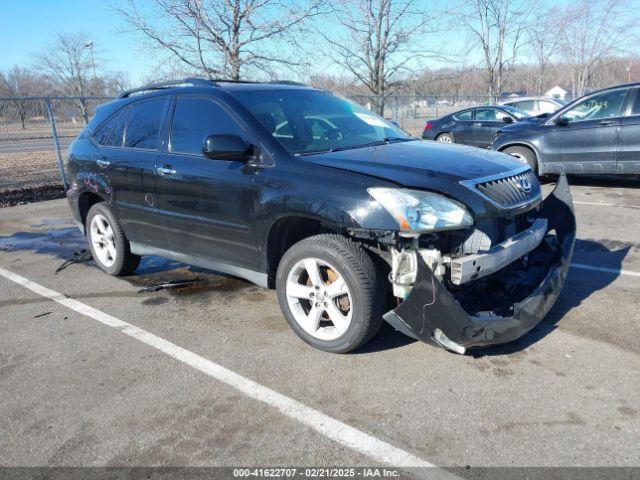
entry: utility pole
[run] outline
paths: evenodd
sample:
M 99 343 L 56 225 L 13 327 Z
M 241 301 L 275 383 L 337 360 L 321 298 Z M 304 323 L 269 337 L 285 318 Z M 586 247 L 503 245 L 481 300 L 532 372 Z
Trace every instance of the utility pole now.
M 95 61 L 93 47 L 94 49 L 94 42 L 92 41 L 85 44 L 84 47 L 89 49 L 90 50 L 91 62 L 92 66 L 93 76 L 94 84 L 96 80 L 97 79 Z

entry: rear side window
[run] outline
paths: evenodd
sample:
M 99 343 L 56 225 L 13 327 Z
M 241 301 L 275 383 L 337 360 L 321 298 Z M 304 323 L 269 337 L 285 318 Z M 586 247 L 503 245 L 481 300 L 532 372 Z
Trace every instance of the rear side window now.
M 101 145 L 107 145 L 108 143 L 109 137 L 115 125 L 122 113 L 123 112 L 119 112 L 111 117 L 99 127 L 93 135 L 93 138 L 95 142 Z
M 632 115 L 640 115 L 640 90 L 636 91 L 636 95 L 632 109 Z
M 536 111 L 536 107 L 535 102 L 536 101 L 530 100 L 526 101 L 516 102 L 510 105 L 512 105 L 512 106 L 525 111 L 531 112 Z
M 159 98 L 134 104 L 130 107 L 127 124 L 124 137 L 124 146 L 129 148 L 146 149 L 155 149 L 158 147 L 159 135 L 163 112 L 166 98 Z
M 461 112 L 454 115 L 454 118 L 457 120 L 468 121 L 472 120 L 472 110 L 468 110 L 468 111 Z
M 114 127 L 106 139 L 104 145 L 109 146 L 118 147 L 122 147 L 124 138 L 126 124 L 129 117 L 130 110 L 128 107 L 124 112 L 120 114 L 116 122 Z
M 207 98 L 201 97 L 179 97 L 176 104 L 171 127 L 170 142 L 170 152 L 201 155 L 204 141 L 207 136 L 214 134 L 225 134 L 243 136 L 244 132 L 234 119 L 217 103 Z

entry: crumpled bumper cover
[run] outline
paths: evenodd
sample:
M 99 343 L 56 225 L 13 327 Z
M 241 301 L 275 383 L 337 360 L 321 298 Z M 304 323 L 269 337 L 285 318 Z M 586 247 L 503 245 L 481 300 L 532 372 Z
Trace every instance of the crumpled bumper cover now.
M 462 354 L 466 348 L 500 344 L 515 340 L 527 333 L 543 319 L 555 303 L 564 285 L 572 257 L 576 231 L 576 223 L 568 183 L 565 175 L 561 175 L 555 189 L 542 204 L 540 216 L 548 220 L 547 234 L 540 248 L 550 249 L 552 254 L 547 255 L 546 273 L 541 281 L 526 298 L 512 304 L 508 316 L 485 312 L 475 315 L 469 315 L 456 299 L 434 275 L 422 259 L 419 260 L 416 281 L 408 298 L 394 310 L 386 313 L 384 317 L 392 326 L 411 337 L 424 341 L 433 341 Z M 441 331 L 449 341 L 462 348 L 453 348 L 442 341 Z

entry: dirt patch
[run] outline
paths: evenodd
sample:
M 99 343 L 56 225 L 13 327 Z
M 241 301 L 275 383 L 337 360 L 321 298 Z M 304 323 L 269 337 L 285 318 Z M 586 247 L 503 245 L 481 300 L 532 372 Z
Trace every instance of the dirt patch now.
M 53 184 L 61 183 L 59 170 L 57 165 L 55 153 L 52 148 L 52 151 L 25 152 L 9 153 L 0 153 L 0 192 L 7 190 L 12 190 L 43 186 Z
M 0 192 L 0 208 L 9 207 L 24 204 L 63 198 L 65 197 L 65 190 L 62 184 L 55 184 L 51 185 L 46 185 L 28 188 L 22 188 L 13 190 L 3 191 Z

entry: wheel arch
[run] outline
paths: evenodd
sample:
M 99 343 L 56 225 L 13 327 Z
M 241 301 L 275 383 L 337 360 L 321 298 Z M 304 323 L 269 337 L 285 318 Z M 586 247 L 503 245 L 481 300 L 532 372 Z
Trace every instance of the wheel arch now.
M 83 191 L 78 197 L 78 211 L 80 215 L 81 226 L 83 233 L 86 233 L 85 229 L 85 225 L 88 213 L 91 207 L 97 203 L 106 202 L 107 200 L 99 194 L 92 191 Z
M 267 232 L 264 250 L 266 258 L 266 266 L 269 288 L 274 288 L 276 274 L 280 261 L 287 250 L 296 243 L 304 239 L 318 234 L 325 233 L 346 234 L 346 229 L 342 228 L 337 224 L 333 222 L 329 222 L 322 218 L 297 214 L 282 216 L 272 223 Z
M 520 140 L 506 143 L 500 146 L 497 150 L 499 152 L 504 152 L 507 148 L 514 147 L 522 147 L 527 148 L 533 152 L 538 170 L 539 174 L 544 174 L 544 169 L 540 154 L 538 150 L 532 143 Z

